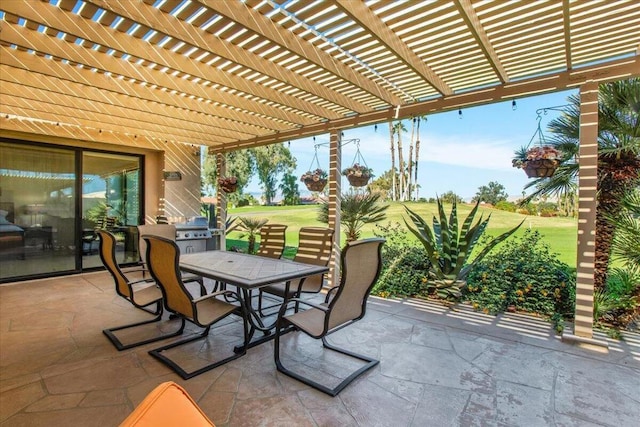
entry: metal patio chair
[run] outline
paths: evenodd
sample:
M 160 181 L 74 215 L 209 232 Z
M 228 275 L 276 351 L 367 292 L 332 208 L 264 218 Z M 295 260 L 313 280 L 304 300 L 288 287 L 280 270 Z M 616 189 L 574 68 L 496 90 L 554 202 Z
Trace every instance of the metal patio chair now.
M 323 266 L 327 266 L 330 261 L 333 241 L 334 230 L 329 228 L 319 227 L 302 227 L 299 232 L 299 244 L 297 252 L 293 260 L 297 262 Z M 317 293 L 321 291 L 324 283 L 324 274 L 309 277 L 302 281 L 295 281 L 290 284 L 288 291 L 285 283 L 278 283 L 261 288 L 258 297 L 258 310 L 262 313 L 264 293 L 283 299 L 289 299 L 295 297 L 300 297 L 301 293 Z M 280 304 L 264 308 L 269 308 L 280 305 Z
M 99 251 L 100 257 L 105 267 L 115 281 L 115 287 L 117 294 L 127 300 L 137 308 L 154 315 L 154 319 L 102 330 L 104 333 L 119 351 L 176 336 L 182 333 L 181 329 L 176 332 L 166 334 L 127 344 L 123 344 L 114 332 L 160 321 L 163 313 L 162 293 L 154 281 L 150 279 L 145 279 L 134 281 L 129 280 L 117 264 L 115 251 L 116 239 L 112 233 L 104 230 L 96 230 L 99 240 Z M 155 310 L 146 308 L 155 304 Z
M 173 240 L 150 235 L 142 235 L 147 245 L 147 263 L 150 273 L 159 286 L 162 292 L 165 309 L 180 318 L 183 325 L 188 321 L 199 327 L 204 328 L 202 332 L 162 347 L 148 351 L 151 355 L 170 367 L 184 379 L 188 379 L 235 359 L 246 353 L 246 346 L 242 346 L 243 350 L 192 371 L 188 371 L 163 353 L 168 350 L 197 340 L 206 339 L 212 326 L 217 322 L 232 314 L 239 314 L 243 319 L 244 343 L 248 342 L 248 328 L 245 308 L 243 304 L 237 306 L 217 298 L 219 296 L 231 297 L 239 300 L 237 293 L 227 290 L 219 291 L 194 299 L 186 288 L 181 278 L 179 267 L 179 248 Z
M 286 237 L 285 232 L 288 226 L 280 224 L 266 224 L 260 228 L 260 244 L 256 254 L 257 255 L 270 258 L 281 258 L 285 248 Z
M 143 271 L 147 271 L 146 250 L 147 244 L 141 236 L 144 235 L 153 235 L 169 239 L 175 241 L 176 237 L 176 227 L 172 224 L 147 224 L 145 225 L 138 225 L 137 227 L 139 235 L 139 248 L 140 260 L 142 265 Z M 207 293 L 204 283 L 204 279 L 202 277 L 189 273 L 182 273 L 182 279 L 184 283 L 193 282 L 198 282 L 200 289 L 200 295 L 203 296 Z
M 278 370 L 283 373 L 331 396 L 335 396 L 350 383 L 359 376 L 379 363 L 378 360 L 337 347 L 329 343 L 326 338 L 330 334 L 350 325 L 365 317 L 367 299 L 380 273 L 382 261 L 381 256 L 381 248 L 386 239 L 373 238 L 348 243 L 343 250 L 341 258 L 342 272 L 340 284 L 329 291 L 323 304 L 315 304 L 295 297 L 281 306 L 276 324 L 274 351 L 274 360 Z M 280 357 L 280 343 L 281 335 L 287 332 L 291 325 L 314 339 L 321 339 L 324 348 L 367 362 L 343 380 L 336 386 L 331 388 L 283 366 Z M 288 305 L 293 303 L 308 306 L 307 310 L 285 315 Z

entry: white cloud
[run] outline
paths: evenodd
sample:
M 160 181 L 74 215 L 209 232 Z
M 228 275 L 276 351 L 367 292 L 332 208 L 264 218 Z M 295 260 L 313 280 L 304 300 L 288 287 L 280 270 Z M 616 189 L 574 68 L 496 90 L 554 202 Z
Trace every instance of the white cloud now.
M 434 162 L 443 164 L 494 170 L 512 170 L 512 165 L 511 160 L 513 156 L 515 143 L 511 141 L 476 138 L 472 141 L 465 139 L 458 135 L 453 135 L 449 136 L 440 136 L 436 138 L 428 137 L 426 141 L 421 144 L 420 160 Z

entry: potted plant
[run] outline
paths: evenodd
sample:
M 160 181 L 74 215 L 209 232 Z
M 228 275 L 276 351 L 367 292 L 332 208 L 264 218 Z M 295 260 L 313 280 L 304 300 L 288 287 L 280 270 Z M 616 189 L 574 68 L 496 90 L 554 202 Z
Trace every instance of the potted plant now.
M 222 177 L 218 179 L 218 184 L 221 190 L 225 192 L 226 193 L 232 193 L 236 191 L 238 186 L 237 179 L 236 177 L 230 177 L 222 178 Z
M 305 172 L 300 179 L 306 186 L 310 191 L 320 192 L 324 189 L 328 181 L 328 177 L 327 172 L 322 169 L 318 168 L 317 169 L 310 171 Z
M 513 168 L 514 167 L 523 169 L 529 178 L 536 178 L 551 177 L 559 166 L 561 161 L 561 152 L 553 147 L 545 145 L 543 146 L 536 146 L 528 149 L 524 147 L 515 152 L 515 156 L 512 161 Z
M 373 170 L 365 165 L 362 165 L 358 163 L 354 163 L 351 167 L 345 168 L 342 172 L 343 175 L 346 176 L 352 186 L 359 187 L 365 186 L 373 175 Z

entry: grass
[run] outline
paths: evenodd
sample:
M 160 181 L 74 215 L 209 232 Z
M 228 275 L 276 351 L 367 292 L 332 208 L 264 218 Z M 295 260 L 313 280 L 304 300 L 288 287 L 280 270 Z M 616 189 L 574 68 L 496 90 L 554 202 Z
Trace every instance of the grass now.
M 498 235 L 514 227 L 524 220 L 523 224 L 514 236 L 523 235 L 525 228 L 531 228 L 539 231 L 552 252 L 557 254 L 558 259 L 572 267 L 576 266 L 577 246 L 577 222 L 576 218 L 552 217 L 540 217 L 507 212 L 481 206 L 475 220 L 483 216 L 492 215 L 486 233 L 490 235 Z M 297 247 L 299 228 L 306 226 L 327 226 L 317 220 L 319 205 L 303 205 L 301 206 L 253 206 L 231 209 L 227 213 L 231 216 L 253 216 L 269 219 L 269 223 L 276 223 L 288 225 L 286 236 L 287 246 L 291 248 Z M 403 219 L 406 215 L 402 203 L 392 202 L 389 206 L 384 224 L 390 222 L 404 224 Z M 423 203 L 407 202 L 406 205 L 429 221 L 437 211 L 437 205 L 433 203 Z M 247 236 L 242 237 L 242 232 L 233 231 L 227 237 L 227 247 L 235 246 L 242 249 L 246 249 Z M 458 204 L 458 219 L 461 224 L 472 208 L 472 204 Z M 375 225 L 365 225 L 361 238 L 374 236 Z M 290 257 L 295 251 L 289 248 L 285 253 L 285 257 Z M 450 205 L 445 205 L 447 215 L 450 211 Z M 341 233 L 341 239 L 344 243 L 344 233 Z M 415 239 L 411 234 L 410 238 Z

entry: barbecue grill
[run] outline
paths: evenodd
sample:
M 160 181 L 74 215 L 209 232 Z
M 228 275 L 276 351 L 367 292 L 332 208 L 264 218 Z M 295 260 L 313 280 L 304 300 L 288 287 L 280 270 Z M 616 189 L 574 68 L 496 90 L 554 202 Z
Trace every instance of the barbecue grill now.
M 212 245 L 210 239 L 219 239 L 219 230 L 209 228 L 207 217 L 194 217 L 183 223 L 176 223 L 176 243 L 180 249 L 181 253 L 187 253 L 202 252 L 213 247 L 217 249 L 217 245 Z

